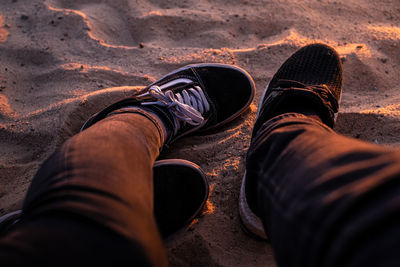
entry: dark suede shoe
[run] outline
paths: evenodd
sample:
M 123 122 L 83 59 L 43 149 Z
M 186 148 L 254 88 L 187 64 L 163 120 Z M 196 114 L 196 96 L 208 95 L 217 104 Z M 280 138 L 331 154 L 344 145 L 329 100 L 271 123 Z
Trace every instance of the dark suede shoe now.
M 154 215 L 161 235 L 164 239 L 186 226 L 197 216 L 198 216 L 207 200 L 209 192 L 209 186 L 204 173 L 199 166 L 189 161 L 178 159 L 169 159 L 165 160 L 156 161 L 154 168 Z
M 199 166 L 189 161 L 178 159 L 170 159 L 164 160 L 156 161 L 153 168 L 154 178 L 154 216 L 162 238 L 167 238 L 190 223 L 195 217 L 199 215 L 208 197 L 209 187 L 204 173 Z M 4 215 L 0 219 L 0 237 L 5 235 L 19 223 L 22 214 L 21 209 Z
M 336 113 L 337 115 L 342 89 L 342 68 L 340 58 L 334 49 L 328 46 L 321 44 L 314 44 L 303 47 L 286 60 L 274 76 L 265 90 L 259 104 L 257 118 L 253 131 L 253 133 L 257 132 L 263 123 L 273 117 L 283 113 L 293 111 L 302 104 L 305 108 L 313 108 L 327 126 L 333 127 Z
M 270 119 L 278 115 L 289 112 L 295 112 L 302 113 L 306 115 L 316 115 L 322 122 L 331 127 L 333 127 L 339 105 L 342 89 L 342 68 L 339 56 L 332 47 L 321 44 L 312 44 L 302 48 L 292 55 L 280 68 L 274 76 L 265 90 L 259 104 L 256 122 L 253 131 L 251 144 L 253 144 L 262 125 Z M 245 173 L 241 188 L 239 202 L 239 209 L 241 220 L 246 230 L 258 237 L 263 239 L 267 239 L 262 223 L 257 214 L 256 191 L 256 184 L 257 182 L 255 177 L 248 178 Z
M 148 86 L 142 91 L 130 97 L 116 103 L 96 114 L 86 122 L 82 128 L 84 130 L 113 112 L 129 112 L 129 107 L 135 107 L 155 113 L 161 118 L 167 131 L 166 145 L 177 139 L 187 134 L 201 129 L 203 131 L 212 129 L 232 120 L 241 114 L 250 104 L 254 96 L 255 90 L 254 82 L 248 73 L 242 69 L 238 67 L 230 65 L 211 63 L 190 65 L 186 66 L 166 75 L 162 78 Z

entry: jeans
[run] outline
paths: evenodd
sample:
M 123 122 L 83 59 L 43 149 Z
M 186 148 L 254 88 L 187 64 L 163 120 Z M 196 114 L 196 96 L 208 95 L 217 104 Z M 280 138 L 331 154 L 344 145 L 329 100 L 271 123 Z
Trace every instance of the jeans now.
M 21 222 L 0 241 L 0 261 L 2 266 L 14 265 L 67 266 L 167 266 L 167 259 L 153 214 L 153 178 L 152 169 L 162 143 L 163 135 L 159 125 L 142 115 L 129 113 L 110 116 L 70 139 L 43 164 L 34 178 L 28 191 L 24 204 Z
M 330 266 L 400 266 L 399 250 L 400 246 L 400 152 L 340 135 L 318 121 L 298 113 L 286 113 L 267 121 L 254 136 L 247 155 L 246 168 L 249 189 L 248 193 L 253 195 L 256 213 L 261 217 L 264 227 L 273 247 L 278 266 L 295 266 L 299 267 Z
M 362 142 L 337 134 L 319 122 L 300 114 L 289 113 L 274 118 L 263 125 L 254 137 L 248 153 L 246 169 L 255 200 L 257 213 L 261 217 L 273 247 L 279 266 L 400 266 L 397 255 L 400 241 L 399 213 L 400 195 L 400 153 L 393 150 Z M 0 241 L 0 260 L 2 266 L 27 264 L 44 266 L 48 265 L 67 266 L 120 266 L 124 265 L 145 266 L 167 266 L 166 256 L 153 214 L 153 200 L 152 167 L 164 139 L 158 124 L 139 114 L 118 114 L 105 119 L 70 139 L 44 163 L 33 180 L 25 201 L 21 222 Z

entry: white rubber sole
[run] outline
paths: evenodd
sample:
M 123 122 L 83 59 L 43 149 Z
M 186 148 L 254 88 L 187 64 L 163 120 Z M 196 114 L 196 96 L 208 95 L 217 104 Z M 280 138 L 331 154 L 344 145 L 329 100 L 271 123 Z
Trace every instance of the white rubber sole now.
M 264 240 L 268 240 L 268 238 L 265 232 L 264 227 L 260 218 L 252 212 L 248 204 L 246 197 L 245 191 L 246 175 L 246 171 L 245 173 L 242 182 L 240 191 L 239 200 L 239 213 L 243 226 L 252 234 L 259 238 Z
M 257 237 L 264 240 L 269 240 L 265 232 L 264 227 L 261 220 L 258 216 L 253 213 L 248 204 L 246 197 L 245 189 L 246 179 L 246 172 L 245 172 L 242 180 L 239 198 L 239 214 L 242 223 L 246 230 Z M 266 94 L 269 83 L 268 83 L 263 92 L 259 102 L 256 119 L 258 119 L 261 105 Z

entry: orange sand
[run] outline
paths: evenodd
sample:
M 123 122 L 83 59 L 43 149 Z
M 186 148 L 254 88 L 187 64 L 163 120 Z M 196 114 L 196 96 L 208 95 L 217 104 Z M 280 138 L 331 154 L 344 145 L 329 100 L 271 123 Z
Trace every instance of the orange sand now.
M 68 0 L 7 0 L 0 3 L 0 215 L 19 208 L 32 177 L 42 161 L 67 138 L 76 133 L 87 117 L 94 112 L 165 74 L 183 65 L 199 62 L 217 62 L 235 64 L 248 70 L 255 80 L 258 90 L 250 111 L 219 131 L 208 135 L 189 137 L 180 141 L 161 156 L 167 158 L 183 158 L 199 164 L 206 171 L 211 187 L 211 194 L 203 215 L 189 227 L 166 242 L 171 266 L 275 266 L 271 247 L 266 243 L 249 238 L 241 229 L 238 216 L 237 203 L 240 183 L 244 170 L 244 160 L 259 98 L 265 85 L 283 61 L 301 46 L 315 42 L 323 42 L 333 46 L 340 52 L 344 63 L 344 95 L 336 129 L 340 132 L 361 139 L 392 146 L 400 144 L 400 97 L 399 91 L 400 39 L 400 2 L 396 0 L 378 1 L 350 0 L 273 0 L 269 1 L 253 0 L 105 0 L 101 1 L 91 0 L 78 1 Z

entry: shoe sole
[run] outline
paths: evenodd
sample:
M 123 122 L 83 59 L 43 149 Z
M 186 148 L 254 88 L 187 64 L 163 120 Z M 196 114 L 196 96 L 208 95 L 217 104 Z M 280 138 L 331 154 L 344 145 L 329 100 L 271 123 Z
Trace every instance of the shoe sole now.
M 239 200 L 239 216 L 241 220 L 242 225 L 245 231 L 256 238 L 264 240 L 268 240 L 264 227 L 261 220 L 250 208 L 247 201 L 245 192 L 246 176 L 246 170 L 242 180 L 240 191 Z M 259 100 L 257 112 L 256 119 L 258 119 L 260 111 L 260 107 L 262 104 L 268 88 L 270 83 L 268 83 L 263 92 Z
M 173 187 L 180 183 L 184 179 L 191 179 L 192 181 L 197 180 L 195 183 L 200 184 L 202 188 L 187 188 L 187 190 L 191 190 L 191 192 L 199 190 L 201 191 L 201 195 L 192 206 L 195 207 L 190 214 L 186 218 L 182 219 L 180 224 L 168 228 L 168 232 L 160 230 L 166 227 L 159 225 L 161 236 L 165 239 L 172 235 L 180 229 L 190 224 L 201 212 L 208 198 L 209 190 L 209 186 L 205 175 L 199 166 L 189 161 L 180 159 L 167 159 L 165 160 L 160 160 L 155 162 L 153 169 L 154 173 L 159 175 L 154 176 L 154 181 L 162 187 Z M 8 232 L 19 222 L 22 212 L 21 210 L 17 210 L 4 215 L 0 219 L 0 236 L 4 235 Z M 169 217 L 163 219 L 162 224 L 168 224 L 166 225 L 172 224 L 168 220 L 180 215 L 179 210 L 173 209 L 175 207 L 169 207 L 168 211 Z M 175 176 L 169 177 L 164 177 L 169 173 L 168 169 L 173 167 L 176 168 L 174 172 Z M 164 206 L 168 206 L 168 199 L 163 200 Z M 190 202 L 192 199 L 181 199 L 182 202 Z M 164 184 L 164 180 L 169 181 L 169 183 Z M 185 173 L 185 177 L 181 176 Z M 157 214 L 154 215 L 157 219 Z
M 264 240 L 268 240 L 268 238 L 265 232 L 263 224 L 261 220 L 250 208 L 247 201 L 245 191 L 246 176 L 246 172 L 245 171 L 242 181 L 239 198 L 239 214 L 241 221 L 242 224 L 245 229 L 248 232 L 258 238 Z

